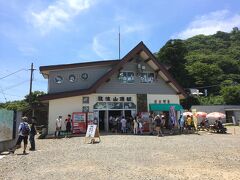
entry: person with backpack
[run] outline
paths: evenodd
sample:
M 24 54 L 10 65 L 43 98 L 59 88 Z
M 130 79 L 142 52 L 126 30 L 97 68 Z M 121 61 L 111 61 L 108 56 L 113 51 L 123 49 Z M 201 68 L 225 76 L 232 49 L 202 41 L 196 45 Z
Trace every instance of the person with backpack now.
M 21 147 L 21 142 L 24 141 L 24 147 L 23 154 L 26 154 L 26 150 L 28 142 L 28 136 L 30 132 L 30 128 L 28 122 L 27 124 L 28 118 L 26 117 L 22 117 L 22 121 L 24 121 L 20 123 L 18 130 L 19 136 L 15 146 L 11 149 L 10 148 L 10 153 L 14 153 L 16 149 Z
M 161 130 L 162 120 L 160 116 L 161 115 L 156 115 L 158 116 L 155 116 L 154 120 L 156 125 L 156 129 L 157 135 L 159 137 L 161 136 L 159 135 L 164 136 Z
M 36 117 L 32 117 L 32 120 L 30 130 L 29 139 L 31 146 L 29 150 L 31 151 L 35 151 L 35 135 L 37 134 L 36 125 Z

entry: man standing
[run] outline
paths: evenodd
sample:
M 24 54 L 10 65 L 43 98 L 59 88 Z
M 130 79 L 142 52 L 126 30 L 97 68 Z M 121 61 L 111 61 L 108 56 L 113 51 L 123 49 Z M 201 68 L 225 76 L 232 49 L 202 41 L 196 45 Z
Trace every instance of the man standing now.
M 126 133 L 126 124 L 127 122 L 125 118 L 124 119 L 124 115 L 121 120 L 121 124 L 122 132 L 125 133 Z
M 35 135 L 37 134 L 36 125 L 36 117 L 32 117 L 32 122 L 30 128 L 30 133 L 29 137 L 30 135 L 29 139 L 31 146 L 32 147 L 28 150 L 33 151 L 35 151 Z
M 59 137 L 61 129 L 62 123 L 62 116 L 59 116 L 56 120 L 56 126 L 55 137 Z
M 154 119 L 156 126 L 156 130 L 158 134 L 157 133 L 158 138 L 160 135 L 163 136 L 161 129 L 161 125 L 162 121 L 160 117 L 160 115 L 157 115 Z
M 19 136 L 15 146 L 12 149 L 8 150 L 12 153 L 14 153 L 16 149 L 21 147 L 21 142 L 24 141 L 24 147 L 23 154 L 26 154 L 26 150 L 28 141 L 28 137 L 30 130 L 29 124 L 27 123 L 28 119 L 27 117 L 22 117 L 22 121 L 19 126 L 18 130 Z
M 66 128 L 66 132 L 67 138 L 69 135 L 70 133 L 71 135 L 71 125 L 72 121 L 71 116 L 72 115 L 68 114 L 68 118 L 65 120 Z

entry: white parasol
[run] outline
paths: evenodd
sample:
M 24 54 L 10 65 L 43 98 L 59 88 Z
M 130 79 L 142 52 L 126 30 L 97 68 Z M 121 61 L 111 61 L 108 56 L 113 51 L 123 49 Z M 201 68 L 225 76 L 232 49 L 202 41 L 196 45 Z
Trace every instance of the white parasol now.
M 206 117 L 208 119 L 216 120 L 219 119 L 225 119 L 226 117 L 226 115 L 222 113 L 218 112 L 211 112 L 213 113 L 209 113 Z

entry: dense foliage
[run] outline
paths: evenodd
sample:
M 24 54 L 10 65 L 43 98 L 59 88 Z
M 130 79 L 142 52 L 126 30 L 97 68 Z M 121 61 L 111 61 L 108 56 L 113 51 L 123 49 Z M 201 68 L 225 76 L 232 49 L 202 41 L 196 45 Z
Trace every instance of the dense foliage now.
M 237 28 L 233 28 L 232 32 L 228 33 L 218 31 L 216 34 L 207 36 L 203 35 L 198 35 L 186 40 L 174 39 L 170 40 L 161 48 L 157 54 L 157 57 L 160 63 L 163 63 L 169 66 L 169 71 L 182 87 L 186 89 L 191 88 L 196 88 L 203 92 L 207 89 L 208 95 L 207 97 L 199 97 L 194 101 L 190 101 L 194 104 L 240 104 L 239 90 L 240 78 L 240 32 Z
M 26 94 L 25 99 L 17 101 L 13 101 L 4 103 L 0 103 L 0 108 L 4 108 L 10 110 L 20 111 L 24 113 L 22 114 L 28 116 L 32 114 L 32 108 L 36 108 L 35 109 L 40 106 L 41 106 L 41 102 L 39 101 L 37 97 L 44 94 L 44 92 L 40 91 L 35 91 L 30 95 L 32 96 L 27 95 Z

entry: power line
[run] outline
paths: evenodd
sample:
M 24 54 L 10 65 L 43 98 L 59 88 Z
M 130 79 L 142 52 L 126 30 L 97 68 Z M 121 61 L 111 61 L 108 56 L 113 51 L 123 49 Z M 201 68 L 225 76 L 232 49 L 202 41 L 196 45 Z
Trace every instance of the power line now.
M 19 70 L 14 72 L 0 78 L 0 80 L 15 74 L 21 71 L 25 70 L 26 71 L 28 69 L 21 69 Z
M 4 91 L 8 90 L 21 85 L 27 82 L 29 82 L 29 80 L 24 80 L 26 81 L 23 81 L 17 84 L 10 86 L 3 90 Z

